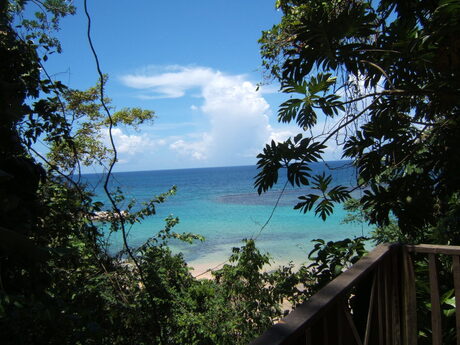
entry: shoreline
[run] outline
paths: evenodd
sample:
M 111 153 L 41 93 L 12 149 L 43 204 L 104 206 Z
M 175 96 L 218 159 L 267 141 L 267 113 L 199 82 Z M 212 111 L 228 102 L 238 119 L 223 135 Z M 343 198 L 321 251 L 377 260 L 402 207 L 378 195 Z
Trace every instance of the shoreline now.
M 220 269 L 226 264 L 231 264 L 228 260 L 217 261 L 199 262 L 200 260 L 193 261 L 187 262 L 187 266 L 188 266 L 193 277 L 197 279 L 214 279 L 212 272 Z M 308 265 L 312 262 L 308 260 L 294 260 L 286 261 L 282 260 L 272 261 L 269 265 L 265 265 L 262 269 L 263 272 L 268 272 L 276 270 L 280 267 L 287 266 L 292 262 L 294 266 L 294 271 L 300 268 L 304 264 Z

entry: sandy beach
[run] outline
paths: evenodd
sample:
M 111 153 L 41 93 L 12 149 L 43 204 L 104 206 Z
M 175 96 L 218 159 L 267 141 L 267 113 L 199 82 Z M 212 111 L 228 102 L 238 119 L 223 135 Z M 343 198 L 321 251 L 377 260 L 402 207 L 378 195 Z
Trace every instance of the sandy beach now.
M 205 262 L 202 260 L 198 260 L 187 263 L 191 269 L 191 273 L 195 278 L 200 279 L 213 279 L 213 276 L 211 272 L 217 270 L 221 268 L 226 264 L 232 264 L 227 260 L 223 259 L 219 261 L 211 261 Z M 308 260 L 298 261 L 287 260 L 285 261 L 275 261 L 270 264 L 263 267 L 263 271 L 271 271 L 276 269 L 281 266 L 287 266 L 291 261 L 294 265 L 294 269 L 298 269 L 302 264 L 308 263 Z

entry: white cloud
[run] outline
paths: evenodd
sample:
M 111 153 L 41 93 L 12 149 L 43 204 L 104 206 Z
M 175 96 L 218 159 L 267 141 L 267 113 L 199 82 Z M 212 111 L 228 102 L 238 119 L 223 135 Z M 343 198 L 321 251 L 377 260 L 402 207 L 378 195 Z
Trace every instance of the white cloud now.
M 282 136 L 269 125 L 270 107 L 255 84 L 251 83 L 245 75 L 229 75 L 213 69 L 204 67 L 188 67 L 172 66 L 161 72 L 156 69 L 145 72 L 143 74 L 127 75 L 121 78 L 124 84 L 130 87 L 142 90 L 143 94 L 148 93 L 154 98 L 182 97 L 190 90 L 204 100 L 201 106 L 192 105 L 191 110 L 200 110 L 207 118 L 209 122 L 209 130 L 200 134 L 198 138 L 183 136 L 170 144 L 169 148 L 191 159 L 207 161 L 213 164 L 233 164 L 245 157 L 255 157 L 267 141 Z
M 300 130 L 298 127 L 286 128 L 276 130 L 270 127 L 270 136 L 267 142 L 271 142 L 272 140 L 276 142 L 282 142 L 286 140 L 290 137 L 293 137 L 298 134 Z
M 178 98 L 184 96 L 186 90 L 206 85 L 210 79 L 214 77 L 216 73 L 220 73 L 221 72 L 216 72 L 209 68 L 201 67 L 190 67 L 171 66 L 164 68 L 167 70 L 160 73 L 158 73 L 158 69 L 147 69 L 141 74 L 133 74 L 122 76 L 121 80 L 126 86 L 151 92 L 153 95 L 142 94 L 142 98 Z M 157 74 L 149 74 L 152 72 Z
M 154 140 L 149 138 L 146 134 L 140 135 L 132 135 L 126 134 L 119 128 L 112 128 L 112 136 L 117 149 L 117 152 L 121 154 L 133 155 L 139 153 L 150 151 L 158 147 L 166 145 L 166 141 L 164 139 L 160 139 Z M 106 144 L 109 144 L 109 135 L 107 130 L 105 136 L 105 140 Z
M 171 143 L 169 146 L 171 149 L 181 154 L 181 155 L 188 156 L 193 159 L 198 160 L 204 160 L 208 158 L 206 154 L 206 144 L 208 139 L 205 134 L 202 141 L 189 142 L 191 141 L 187 142 L 182 139 L 177 140 Z
M 123 76 L 121 80 L 125 85 L 140 90 L 145 97 L 152 98 L 173 98 L 187 96 L 203 99 L 200 106 L 195 99 L 193 105 L 189 106 L 192 111 L 197 112 L 201 111 L 208 121 L 206 131 L 190 133 L 174 137 L 166 138 L 165 144 L 184 159 L 192 161 L 200 161 L 202 165 L 230 165 L 243 162 L 249 163 L 248 157 L 254 163 L 256 155 L 262 150 L 264 144 L 273 140 L 277 142 L 283 141 L 298 134 L 301 130 L 295 125 L 271 127 L 269 120 L 271 113 L 270 107 L 262 94 L 275 92 L 275 88 L 263 86 L 258 91 L 256 85 L 249 81 L 246 75 L 229 75 L 207 67 L 191 67 L 169 66 L 161 68 L 150 67 L 140 73 Z M 139 146 L 144 148 L 152 145 L 146 137 L 126 136 L 120 141 L 125 143 L 126 150 L 135 150 Z M 326 159 L 335 159 L 339 158 L 337 147 L 332 141 L 331 146 L 326 151 Z M 324 127 L 319 124 L 315 129 L 313 135 L 320 135 Z M 325 127 L 329 127 L 333 123 L 328 123 Z M 140 144 L 139 140 L 143 140 L 145 144 Z

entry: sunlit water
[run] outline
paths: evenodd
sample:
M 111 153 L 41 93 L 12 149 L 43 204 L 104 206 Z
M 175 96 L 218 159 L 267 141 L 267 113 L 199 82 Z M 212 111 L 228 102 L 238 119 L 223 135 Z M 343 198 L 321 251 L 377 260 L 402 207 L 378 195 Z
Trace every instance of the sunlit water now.
M 299 195 L 310 193 L 309 189 L 288 187 L 283 194 L 268 224 L 262 229 L 272 213 L 286 178 L 282 175 L 278 184 L 269 192 L 259 196 L 253 186 L 256 167 L 252 166 L 234 167 L 131 172 L 114 174 L 112 188 L 116 185 L 121 187 L 128 199 L 134 198 L 139 202 L 147 201 L 152 197 L 168 190 L 171 186 L 176 185 L 178 189 L 177 193 L 157 208 L 157 214 L 132 227 L 129 232 L 129 241 L 132 246 L 138 246 L 164 227 L 164 218 L 171 214 L 180 218 L 180 223 L 173 229 L 177 232 L 190 232 L 202 235 L 207 240 L 193 244 L 171 243 L 175 251 L 181 251 L 188 263 L 199 271 L 222 262 L 231 254 L 232 247 L 240 246 L 244 238 L 257 238 L 256 244 L 262 251 L 270 253 L 276 264 L 284 264 L 290 261 L 297 263 L 306 262 L 308 253 L 312 248 L 311 240 L 319 238 L 327 240 L 336 240 L 368 234 L 368 228 L 363 225 L 341 223 L 346 213 L 340 205 L 334 209 L 334 213 L 324 222 L 312 212 L 305 214 L 293 209 Z M 325 172 L 333 175 L 335 184 L 353 186 L 355 179 L 355 170 L 345 162 L 328 162 L 327 166 L 323 163 L 312 164 L 313 174 Z M 102 189 L 101 175 L 89 174 L 83 176 L 93 189 L 100 200 L 106 202 Z M 116 235 L 111 237 L 111 250 L 116 251 L 122 248 L 121 236 Z

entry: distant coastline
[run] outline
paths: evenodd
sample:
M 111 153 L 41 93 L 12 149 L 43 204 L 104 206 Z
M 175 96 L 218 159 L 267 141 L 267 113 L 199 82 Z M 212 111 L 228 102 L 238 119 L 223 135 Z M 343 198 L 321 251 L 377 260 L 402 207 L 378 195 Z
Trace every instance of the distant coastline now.
M 136 173 L 162 172 L 172 172 L 186 170 L 193 170 L 216 169 L 239 168 L 253 167 L 257 167 L 255 163 L 251 165 L 241 165 L 219 166 L 192 167 L 182 168 L 163 168 L 157 169 L 137 170 L 119 171 L 115 170 L 112 174 Z M 351 164 L 352 160 L 332 160 L 334 161 L 318 162 L 312 162 L 313 165 L 318 164 L 333 164 L 335 165 L 340 164 L 347 165 Z M 81 176 L 82 175 L 104 175 L 104 172 L 82 172 Z

